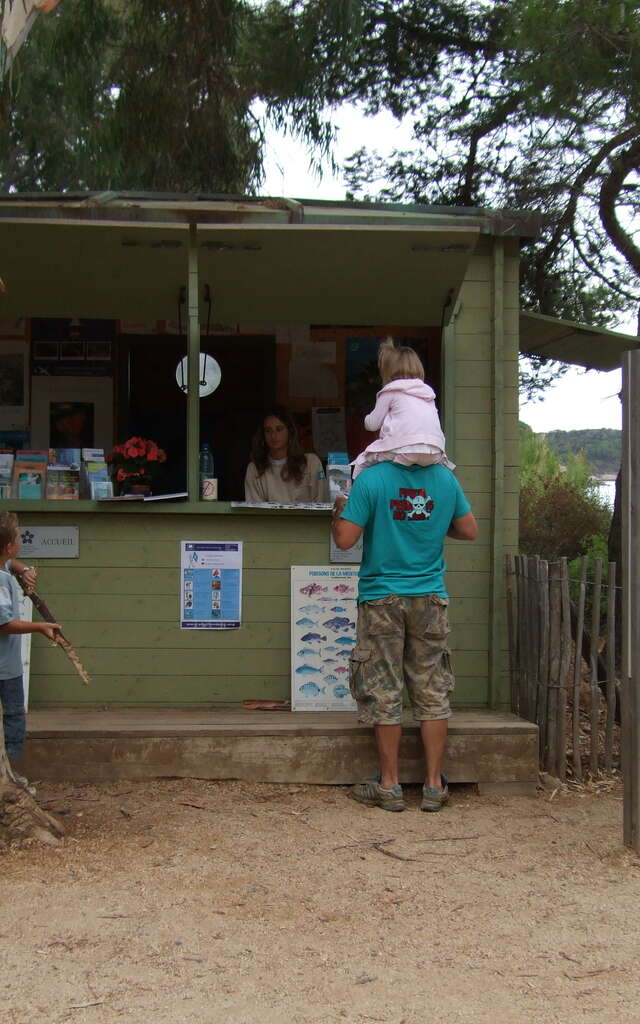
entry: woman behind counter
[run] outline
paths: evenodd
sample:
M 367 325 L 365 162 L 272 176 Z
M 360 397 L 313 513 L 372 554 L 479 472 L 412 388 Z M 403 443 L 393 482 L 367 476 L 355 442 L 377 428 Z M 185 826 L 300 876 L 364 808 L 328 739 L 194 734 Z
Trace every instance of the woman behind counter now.
M 305 454 L 300 445 L 295 422 L 290 412 L 283 406 L 275 406 L 266 413 L 253 441 L 250 460 L 245 477 L 245 501 L 252 502 L 302 503 L 326 501 L 326 481 L 322 465 L 318 457 L 312 453 Z

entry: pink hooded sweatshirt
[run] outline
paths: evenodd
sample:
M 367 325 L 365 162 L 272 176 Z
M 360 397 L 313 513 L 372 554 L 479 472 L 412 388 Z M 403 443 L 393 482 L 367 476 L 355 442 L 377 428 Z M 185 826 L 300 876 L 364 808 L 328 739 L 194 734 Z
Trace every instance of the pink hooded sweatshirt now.
M 366 452 L 385 452 L 415 444 L 430 444 L 444 452 L 445 440 L 435 403 L 435 394 L 432 388 L 418 378 L 392 380 L 377 393 L 375 409 L 365 417 L 364 426 L 369 431 L 381 430 L 379 438 L 367 446 Z

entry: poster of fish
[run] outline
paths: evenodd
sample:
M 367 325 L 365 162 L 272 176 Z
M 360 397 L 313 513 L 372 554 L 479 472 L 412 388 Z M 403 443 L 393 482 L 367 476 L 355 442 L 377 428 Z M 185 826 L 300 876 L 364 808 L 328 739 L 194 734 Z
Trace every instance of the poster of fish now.
M 356 707 L 349 690 L 349 656 L 356 642 L 358 566 L 291 566 L 291 703 L 293 711 L 354 711 Z

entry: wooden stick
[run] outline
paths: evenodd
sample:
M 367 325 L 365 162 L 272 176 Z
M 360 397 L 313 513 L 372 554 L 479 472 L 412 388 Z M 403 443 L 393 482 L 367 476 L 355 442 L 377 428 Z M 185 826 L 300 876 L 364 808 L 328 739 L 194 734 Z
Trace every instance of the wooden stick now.
M 580 745 L 580 700 L 582 657 L 582 644 L 584 628 L 586 593 L 586 586 L 588 559 L 584 556 L 581 561 L 581 569 L 575 645 L 573 691 L 572 728 L 573 762 L 573 776 L 578 781 L 582 781 L 582 769 Z
M 61 630 L 56 629 L 54 633 L 54 640 L 56 644 L 62 648 L 69 658 L 80 677 L 85 685 L 90 683 L 91 677 L 83 666 L 76 651 L 64 635 Z M 48 607 L 44 600 L 32 589 L 25 584 L 22 577 L 17 577 L 18 582 L 25 595 L 30 598 L 34 606 L 42 617 L 45 622 L 56 622 L 57 620 Z

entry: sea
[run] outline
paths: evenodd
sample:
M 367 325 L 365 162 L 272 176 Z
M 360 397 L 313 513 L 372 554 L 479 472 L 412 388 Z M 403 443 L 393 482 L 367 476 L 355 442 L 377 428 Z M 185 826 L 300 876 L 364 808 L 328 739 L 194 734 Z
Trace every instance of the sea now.
M 609 506 L 613 509 L 615 497 L 615 480 L 602 480 L 598 482 L 598 488 L 602 497 L 604 498 Z

